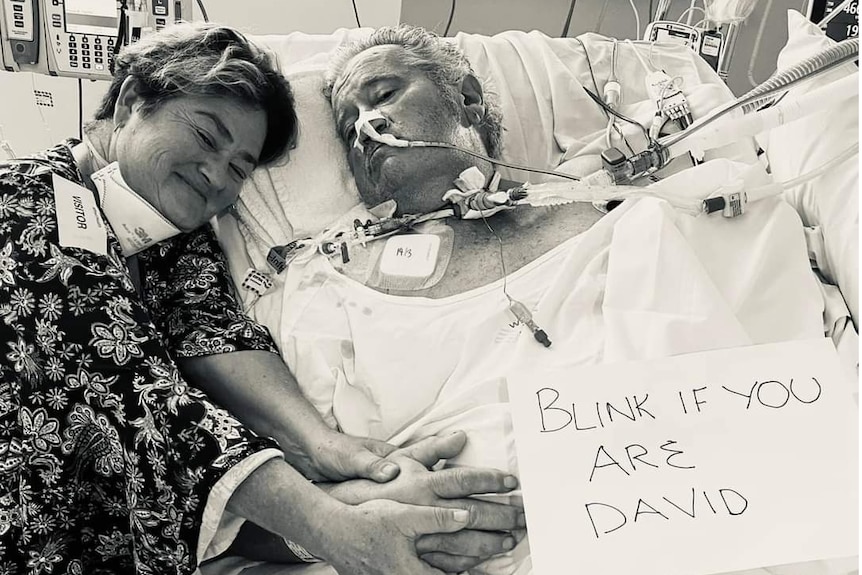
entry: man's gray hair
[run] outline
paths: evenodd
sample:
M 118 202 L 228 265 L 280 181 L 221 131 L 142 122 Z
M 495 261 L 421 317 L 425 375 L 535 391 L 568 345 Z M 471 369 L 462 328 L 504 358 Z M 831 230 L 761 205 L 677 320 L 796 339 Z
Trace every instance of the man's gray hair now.
M 484 96 L 485 115 L 478 126 L 489 156 L 499 159 L 502 149 L 502 116 L 495 91 L 491 89 L 487 79 L 478 78 L 464 52 L 453 42 L 446 40 L 423 28 L 405 24 L 399 26 L 378 28 L 367 38 L 339 48 L 330 61 L 326 76 L 325 94 L 331 98 L 334 85 L 351 59 L 362 52 L 375 46 L 398 45 L 405 49 L 408 64 L 422 70 L 437 87 L 446 101 L 456 112 L 459 108 L 461 82 L 469 74 L 477 77 L 482 84 Z

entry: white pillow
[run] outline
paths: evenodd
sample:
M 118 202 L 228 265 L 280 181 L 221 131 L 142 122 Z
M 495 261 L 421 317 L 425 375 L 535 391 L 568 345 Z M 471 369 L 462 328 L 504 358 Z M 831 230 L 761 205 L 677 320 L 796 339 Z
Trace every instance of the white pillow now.
M 605 114 L 585 95 L 584 86 L 594 91 L 593 75 L 600 90 L 609 76 L 613 40 L 592 33 L 575 38 L 551 38 L 539 32 L 507 31 L 494 36 L 460 34 L 453 40 L 464 50 L 478 75 L 489 82 L 486 87 L 498 94 L 503 114 L 503 156 L 506 160 L 549 169 L 566 162 L 567 171 L 579 171 L 573 165 L 591 172 L 604 145 Z M 254 251 L 263 252 L 296 237 L 315 233 L 358 202 L 355 186 L 347 170 L 344 149 L 337 138 L 329 105 L 321 91 L 326 60 L 334 48 L 371 32 L 366 29 L 321 36 L 303 34 L 257 37 L 257 41 L 273 51 L 293 87 L 300 124 L 300 140 L 286 163 L 257 171 L 243 192 L 237 210 L 249 225 L 240 227 L 247 243 L 260 244 Z M 646 94 L 642 60 L 663 68 L 682 82 L 696 116 L 729 99 L 731 94 L 710 68 L 691 51 L 679 46 L 638 46 L 641 57 L 637 59 L 631 46 L 619 42 L 616 73 L 623 82 L 623 111 L 648 123 L 655 109 Z M 542 182 L 546 176 L 513 170 L 501 170 L 507 178 L 523 181 Z M 719 156 L 739 159 L 754 148 L 737 143 L 733 150 Z M 644 144 L 637 128 L 626 127 L 636 148 Z M 263 261 L 251 254 L 256 267 Z
M 825 248 L 822 261 L 818 263 L 827 280 L 839 286 L 858 330 L 859 282 L 858 208 L 859 169 L 858 156 L 854 156 L 846 162 L 813 180 L 785 192 L 786 199 L 799 212 L 805 226 L 820 227 Z M 858 142 L 858 103 L 854 100 L 852 105 L 821 111 L 766 133 L 765 146 L 771 170 L 776 182 L 787 181 L 817 168 Z M 778 56 L 778 69 L 782 70 L 835 44 L 816 26 L 798 12 L 791 9 L 788 13 L 789 40 Z M 858 67 L 849 63 L 827 73 L 823 78 L 793 88 L 787 98 L 803 93 L 849 74 L 858 74 Z
M 257 170 L 243 188 L 235 212 L 250 258 L 258 270 L 267 270 L 266 255 L 270 247 L 285 244 L 295 238 L 307 237 L 317 233 L 338 216 L 348 211 L 360 201 L 356 187 L 348 166 L 344 146 L 337 136 L 329 101 L 323 96 L 324 70 L 320 66 L 303 69 L 287 75 L 294 95 L 299 124 L 299 137 L 297 147 L 289 152 L 287 159 L 275 165 Z

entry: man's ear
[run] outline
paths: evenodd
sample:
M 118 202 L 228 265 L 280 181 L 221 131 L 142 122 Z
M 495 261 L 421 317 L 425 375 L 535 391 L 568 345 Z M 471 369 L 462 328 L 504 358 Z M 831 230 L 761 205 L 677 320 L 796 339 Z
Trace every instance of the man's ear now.
M 117 127 L 124 125 L 129 119 L 134 111 L 143 101 L 140 92 L 140 88 L 139 81 L 134 77 L 130 75 L 122 83 L 114 108 L 113 118 L 114 126 Z
M 486 112 L 481 84 L 477 78 L 471 74 L 467 74 L 462 81 L 461 86 L 461 92 L 466 118 L 470 125 L 477 125 L 481 123 L 485 116 Z

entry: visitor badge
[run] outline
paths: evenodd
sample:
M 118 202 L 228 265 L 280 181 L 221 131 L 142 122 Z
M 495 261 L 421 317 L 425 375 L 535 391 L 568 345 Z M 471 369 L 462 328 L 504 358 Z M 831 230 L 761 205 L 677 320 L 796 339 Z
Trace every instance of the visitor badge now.
M 438 252 L 440 247 L 440 239 L 437 235 L 429 234 L 407 234 L 390 237 L 386 242 L 380 262 L 379 269 L 381 273 L 392 276 L 405 276 L 422 278 L 430 276 L 435 270 Z
M 53 173 L 54 200 L 56 208 L 59 242 L 62 247 L 74 247 L 83 249 L 99 255 L 107 255 L 107 231 L 93 193 L 88 189 Z

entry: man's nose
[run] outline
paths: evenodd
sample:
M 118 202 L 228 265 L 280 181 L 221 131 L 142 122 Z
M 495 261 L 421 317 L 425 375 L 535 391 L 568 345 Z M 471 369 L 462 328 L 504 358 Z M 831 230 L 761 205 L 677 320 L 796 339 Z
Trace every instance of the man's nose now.
M 363 146 L 369 141 L 375 139 L 372 137 L 376 134 L 379 134 L 388 127 L 389 122 L 383 116 L 376 116 L 376 117 L 361 119 L 357 122 L 356 129 L 357 133 L 356 142 L 358 146 Z

